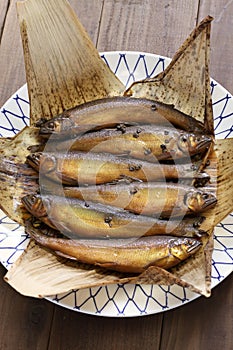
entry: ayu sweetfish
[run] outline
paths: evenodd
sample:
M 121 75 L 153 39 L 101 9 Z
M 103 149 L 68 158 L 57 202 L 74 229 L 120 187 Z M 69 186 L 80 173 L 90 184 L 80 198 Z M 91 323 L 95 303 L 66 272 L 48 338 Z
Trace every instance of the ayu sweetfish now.
M 116 271 L 134 273 L 141 273 L 151 266 L 156 266 L 164 269 L 168 269 L 176 265 L 189 257 L 198 251 L 202 245 L 201 241 L 194 238 L 166 236 L 156 236 L 142 237 L 135 239 L 115 239 L 107 240 L 85 239 L 68 239 L 44 234 L 47 233 L 48 229 L 35 226 L 30 221 L 26 221 L 26 232 L 38 243 L 43 246 L 52 250 L 57 254 L 70 259 L 89 264 L 91 264 Z
M 205 133 L 204 125 L 191 117 L 184 114 L 173 108 L 173 106 L 145 99 L 141 99 L 125 97 L 116 97 L 114 98 L 102 99 L 97 101 L 89 102 L 66 111 L 62 114 L 47 121 L 41 121 L 38 125 L 40 128 L 40 134 L 45 137 L 53 136 L 55 138 L 67 138 L 93 130 L 116 127 L 116 126 L 122 124 L 124 128 L 127 125 L 138 125 L 142 124 L 171 125 L 184 130 L 192 132 Z
M 159 182 L 149 183 L 134 183 L 128 184 L 124 183 L 112 185 L 108 184 L 94 186 L 80 187 L 73 187 L 65 186 L 60 189 L 61 195 L 86 201 L 96 202 L 121 208 L 129 211 L 133 213 L 166 218 L 177 216 L 183 216 L 189 214 L 196 214 L 204 211 L 214 206 L 217 201 L 215 196 L 210 191 L 203 189 L 177 183 L 178 184 Z M 51 184 L 47 191 L 51 194 L 56 194 L 59 190 L 59 186 Z
M 57 151 L 76 151 L 100 153 L 108 153 L 140 159 L 152 162 L 157 161 L 179 159 L 201 154 L 211 145 L 212 137 L 204 134 L 189 132 L 171 126 L 151 125 L 147 125 L 124 127 L 120 124 L 114 129 L 104 129 L 83 134 L 78 135 L 74 138 L 66 140 L 54 140 L 46 145 L 46 150 Z
M 204 232 L 198 228 L 203 221 L 203 217 L 166 220 L 148 216 L 140 215 L 136 215 L 125 210 L 114 207 L 96 203 L 81 201 L 77 199 L 53 195 L 28 195 L 22 198 L 22 200 L 24 206 L 32 215 L 49 226 L 58 230 L 65 235 L 70 238 L 86 237 L 91 238 L 137 237 L 144 236 L 170 234 L 178 236 L 201 236 Z
M 146 182 L 162 180 L 192 179 L 196 179 L 201 182 L 205 182 L 209 180 L 209 176 L 204 172 L 198 172 L 198 166 L 190 162 L 182 164 L 167 164 L 153 163 L 135 159 L 124 158 L 105 153 L 101 154 L 95 153 L 73 152 L 64 153 L 60 152 L 38 152 L 30 154 L 27 158 L 27 161 L 33 168 L 39 172 L 41 178 L 45 176 L 55 181 L 68 185 L 91 185 L 109 183 L 125 179 Z

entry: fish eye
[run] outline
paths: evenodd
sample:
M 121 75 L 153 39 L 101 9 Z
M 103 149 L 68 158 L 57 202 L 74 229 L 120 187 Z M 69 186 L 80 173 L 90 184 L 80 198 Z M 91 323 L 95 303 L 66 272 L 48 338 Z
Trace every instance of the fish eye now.
M 183 135 L 181 138 L 182 143 L 183 142 L 187 142 L 187 137 Z
M 34 194 L 32 197 L 31 195 L 31 200 L 32 204 L 35 204 L 37 200 L 37 198 Z
M 47 123 L 47 128 L 51 130 L 54 130 L 55 128 L 55 123 L 52 121 L 51 121 Z
M 187 152 L 189 149 L 190 143 L 188 138 L 186 134 L 185 136 L 184 134 L 179 137 L 178 146 L 181 150 Z

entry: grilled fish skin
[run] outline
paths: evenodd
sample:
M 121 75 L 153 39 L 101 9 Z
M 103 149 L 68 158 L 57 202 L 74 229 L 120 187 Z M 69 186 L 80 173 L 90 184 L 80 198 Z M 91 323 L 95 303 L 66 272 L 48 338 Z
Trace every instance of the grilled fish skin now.
M 204 211 L 212 207 L 216 204 L 217 200 L 215 196 L 207 190 L 203 189 L 198 189 L 191 186 L 187 186 L 182 184 L 162 183 L 139 183 L 108 185 L 110 184 L 82 187 L 70 187 L 64 186 L 61 190 L 62 194 L 67 197 L 80 199 L 81 200 L 101 203 L 105 205 L 115 206 L 129 211 L 133 213 L 166 218 L 177 216 L 183 216 L 189 214 L 196 214 Z M 54 194 L 58 193 L 59 188 L 51 186 L 51 190 Z
M 203 134 L 188 132 L 168 126 L 154 125 L 143 125 L 139 126 L 135 126 L 122 128 L 118 126 L 116 129 L 104 129 L 80 135 L 73 139 L 50 142 L 46 145 L 46 152 L 50 151 L 76 151 L 100 153 L 108 153 L 120 155 L 153 162 L 155 161 L 179 159 L 184 158 L 203 153 L 210 145 L 212 141 L 211 136 Z
M 176 265 L 180 262 L 186 259 L 198 251 L 202 244 L 199 240 L 193 238 L 166 236 L 157 236 L 143 237 L 136 239 L 92 240 L 86 240 L 80 239 L 74 240 L 50 237 L 43 234 L 41 229 L 35 228 L 30 221 L 26 221 L 26 231 L 35 241 L 43 246 L 53 250 L 56 254 L 85 263 L 96 265 L 109 269 L 123 272 L 136 273 L 140 273 L 144 271 L 150 266 L 157 266 L 166 269 L 168 269 Z
M 122 209 L 95 203 L 82 201 L 72 198 L 67 198 L 58 196 L 50 195 L 43 196 L 39 195 L 29 195 L 22 198 L 22 201 L 26 209 L 35 217 L 39 219 L 51 227 L 57 229 L 70 238 L 85 237 L 91 238 L 96 237 L 100 238 L 127 237 L 138 237 L 142 236 L 171 234 L 175 236 L 202 236 L 203 232 L 197 228 L 204 218 L 201 217 L 189 218 L 181 220 L 162 220 L 155 217 L 151 217 L 142 215 L 136 215 Z
M 40 172 L 40 177 L 45 176 L 57 182 L 69 185 L 91 185 L 108 183 L 126 178 L 139 181 L 146 182 L 170 179 L 180 179 L 185 178 L 190 179 L 199 178 L 209 179 L 208 175 L 204 173 L 199 173 L 197 168 L 193 163 L 181 164 L 161 164 L 123 158 L 108 154 L 87 153 L 77 152 L 61 153 L 45 152 L 31 153 L 27 158 L 27 162 L 36 170 Z
M 41 121 L 38 125 L 40 128 L 40 134 L 45 137 L 49 137 L 51 134 L 54 137 L 64 138 L 71 137 L 78 134 L 92 130 L 101 129 L 109 127 L 115 127 L 119 124 L 127 124 L 129 125 L 142 124 L 173 125 L 184 130 L 194 132 L 205 132 L 204 125 L 193 118 L 186 115 L 173 108 L 173 106 L 167 105 L 150 100 L 125 97 L 116 97 L 114 98 L 108 98 L 83 104 L 67 111 L 60 115 L 47 121 Z

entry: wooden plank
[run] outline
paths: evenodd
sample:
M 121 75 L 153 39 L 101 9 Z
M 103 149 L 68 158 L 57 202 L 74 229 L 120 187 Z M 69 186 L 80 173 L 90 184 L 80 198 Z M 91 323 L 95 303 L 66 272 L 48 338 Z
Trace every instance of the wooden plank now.
M 214 1 L 208 0 L 204 0 L 200 2 L 199 16 L 199 20 L 209 14 L 214 17 L 214 21 L 212 22 L 211 39 L 211 57 L 210 75 L 227 89 L 233 95 L 233 87 L 232 83 L 233 69 L 232 59 L 233 53 L 232 41 L 233 11 L 233 0 L 222 0 Z
M 96 46 L 97 41 L 98 35 L 100 22 L 103 4 L 104 0 L 87 1 L 85 0 L 69 0 L 70 3 L 77 15 L 82 24 L 88 33 L 91 39 Z
M 98 47 L 99 51 L 110 50 L 129 50 L 149 52 L 171 57 L 196 25 L 196 16 L 198 8 L 198 1 L 188 2 L 184 0 L 167 2 L 150 0 L 146 1 L 138 0 L 118 0 L 116 1 L 106 0 L 104 4 L 102 19 L 100 29 L 100 33 L 98 41 Z
M 233 305 L 233 275 L 231 275 L 221 283 L 218 287 L 214 289 L 211 298 L 207 299 L 202 297 L 182 307 L 165 314 L 161 342 L 161 350 L 174 349 L 172 350 L 189 349 L 193 350 L 198 349 L 212 350 L 210 349 L 233 349 L 233 343 L 232 329 L 233 319 L 232 315 Z
M 0 281 L 1 297 L 0 312 L 1 316 L 0 339 L 0 349 L 8 350 L 17 349 L 46 349 L 50 331 L 50 326 L 53 317 L 54 305 L 45 300 L 26 298 L 16 292 L 3 281 L 3 277 L 6 271 L 4 267 L 0 264 Z
M 16 6 L 15 4 L 17 0 L 11 0 L 7 15 L 5 22 L 1 43 L 0 60 L 0 75 L 1 79 L 0 90 L 0 106 L 20 87 L 25 83 L 24 63 L 23 58 L 22 48 L 16 12 Z
M 136 318 L 125 318 L 121 319 L 111 318 L 112 319 L 95 316 L 90 316 L 81 314 L 68 310 L 63 310 L 60 308 L 56 308 L 53 326 L 51 333 L 50 343 L 48 349 L 49 350 L 77 349 L 82 350 L 89 350 L 93 349 L 98 350 L 122 350 L 129 349 L 138 350 L 143 349 L 152 350 L 159 349 L 162 314 Z
M 0 42 L 1 40 L 1 35 L 3 30 L 5 19 L 6 17 L 9 4 L 9 1 L 11 0 L 4 0 L 0 2 Z

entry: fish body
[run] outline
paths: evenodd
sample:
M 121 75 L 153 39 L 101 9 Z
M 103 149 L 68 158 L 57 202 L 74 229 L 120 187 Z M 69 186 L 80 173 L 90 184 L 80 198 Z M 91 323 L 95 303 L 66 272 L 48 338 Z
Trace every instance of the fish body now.
M 44 235 L 42 230 L 36 228 L 28 221 L 26 224 L 26 232 L 39 244 L 52 250 L 59 255 L 85 263 L 96 265 L 109 269 L 123 272 L 136 273 L 140 273 L 144 271 L 150 266 L 157 266 L 165 269 L 169 269 L 189 257 L 200 249 L 202 243 L 198 240 L 193 238 L 166 236 L 157 236 L 143 237 L 135 239 L 122 239 L 100 240 L 88 240 L 78 239 L 74 240 L 51 237 Z
M 197 189 L 191 186 L 186 186 L 181 184 L 163 183 L 155 183 L 139 183 L 108 185 L 109 184 L 95 186 L 79 187 L 63 187 L 62 190 L 63 194 L 67 197 L 75 198 L 89 202 L 96 202 L 121 208 L 136 214 L 140 214 L 165 218 L 168 218 L 172 216 L 183 216 L 189 214 L 196 214 L 204 211 L 215 205 L 217 201 L 215 196 L 207 190 Z M 57 191 L 57 188 L 50 187 L 55 195 Z
M 27 210 L 35 217 L 39 219 L 51 227 L 57 229 L 69 238 L 85 237 L 92 238 L 96 237 L 100 238 L 127 237 L 134 237 L 169 234 L 180 236 L 186 235 L 191 236 L 199 236 L 203 233 L 197 228 L 202 220 L 200 217 L 175 220 L 163 220 L 158 218 L 141 215 L 136 215 L 125 210 L 101 204 L 82 201 L 72 198 L 68 198 L 51 195 L 44 196 L 38 195 L 29 195 L 22 198 L 22 201 Z
M 135 160 L 115 156 L 110 154 L 85 153 L 79 152 L 71 152 L 67 153 L 57 152 L 40 152 L 30 154 L 27 158 L 27 162 L 36 170 L 40 172 L 40 177 L 45 176 L 57 182 L 69 185 L 91 185 L 109 183 L 123 179 L 129 179 L 133 181 L 139 181 L 146 182 L 170 179 L 182 179 L 180 178 L 192 179 L 198 177 L 198 179 L 209 178 L 207 174 L 203 173 L 198 173 L 196 166 L 190 162 L 183 164 L 168 164 L 152 163 L 134 159 Z
M 66 111 L 62 114 L 45 122 L 40 122 L 40 134 L 45 137 L 53 136 L 54 138 L 59 137 L 58 139 L 70 137 L 92 130 L 96 130 L 110 127 L 115 127 L 120 124 L 125 125 L 155 124 L 158 125 L 173 125 L 184 130 L 194 132 L 204 132 L 204 128 L 202 124 L 193 118 L 186 115 L 173 108 L 172 106 L 145 99 L 141 99 L 125 97 L 117 97 L 113 98 L 108 98 L 83 104 L 72 109 Z
M 208 135 L 184 131 L 170 126 L 152 125 L 132 126 L 123 128 L 118 126 L 116 129 L 104 129 L 79 135 L 75 139 L 61 140 L 51 142 L 46 145 L 46 151 L 50 149 L 53 151 L 76 151 L 100 153 L 110 153 L 148 161 L 155 162 L 162 160 L 169 160 L 185 158 L 202 153 L 211 145 L 212 138 Z

